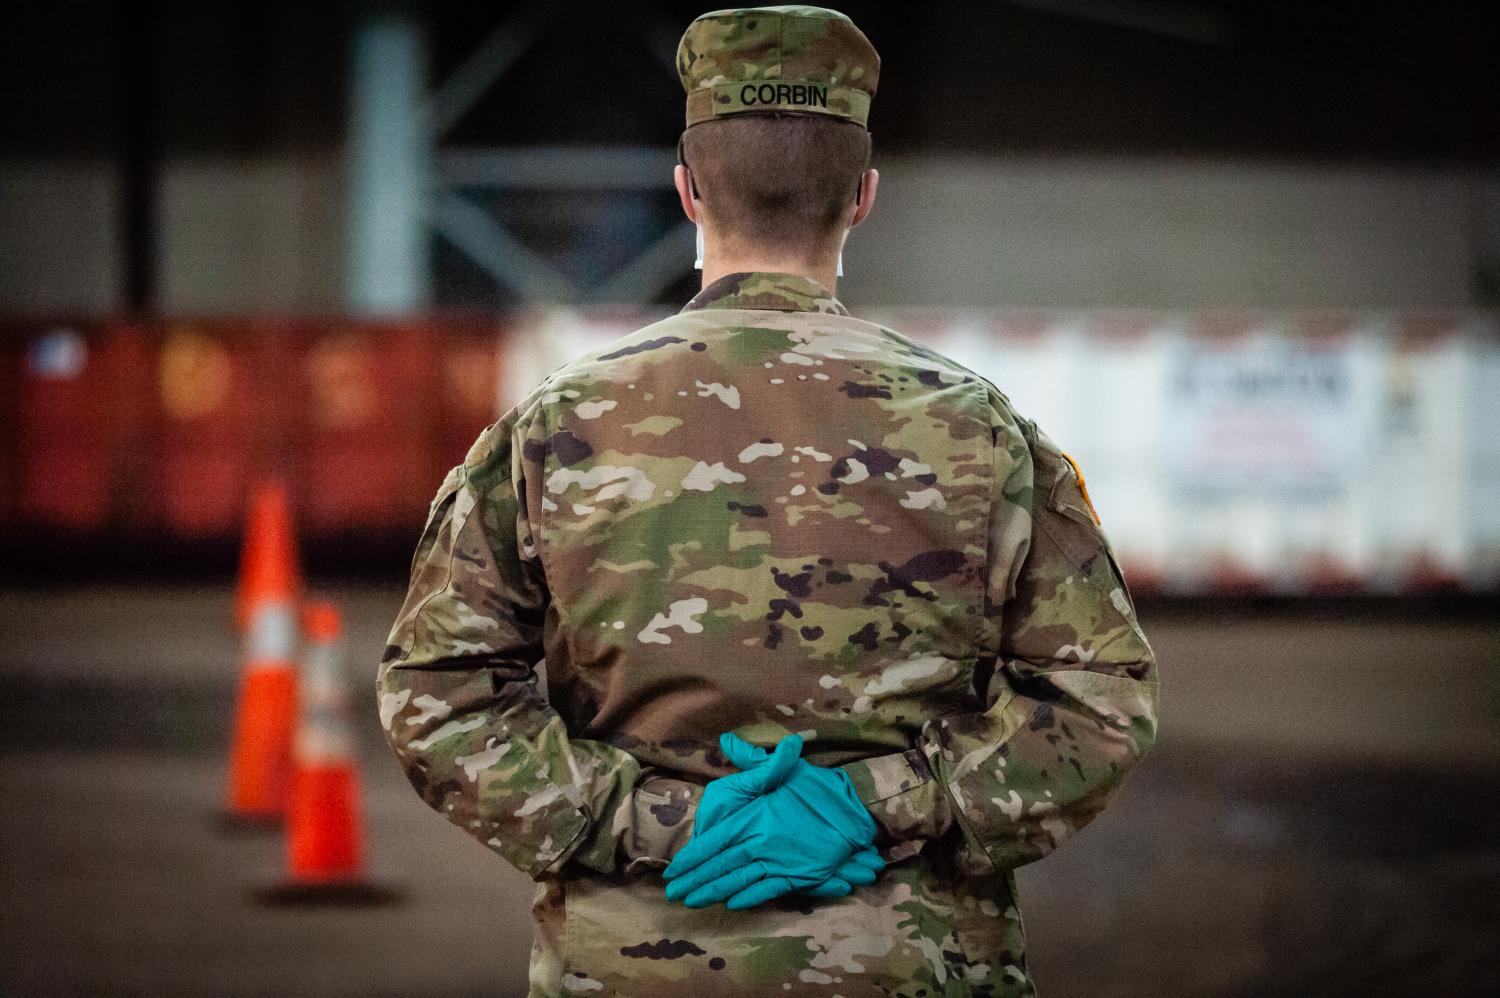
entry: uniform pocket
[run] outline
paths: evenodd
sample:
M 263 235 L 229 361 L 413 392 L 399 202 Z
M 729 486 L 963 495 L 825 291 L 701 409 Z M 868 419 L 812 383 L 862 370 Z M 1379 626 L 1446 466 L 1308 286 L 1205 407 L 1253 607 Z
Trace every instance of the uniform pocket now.
M 646 778 L 632 793 L 632 825 L 624 840 L 624 850 L 627 860 L 624 870 L 628 874 L 640 874 L 648 871 L 664 869 L 678 850 L 682 848 L 691 836 L 696 812 L 703 790 L 702 785 L 679 779 L 657 776 Z

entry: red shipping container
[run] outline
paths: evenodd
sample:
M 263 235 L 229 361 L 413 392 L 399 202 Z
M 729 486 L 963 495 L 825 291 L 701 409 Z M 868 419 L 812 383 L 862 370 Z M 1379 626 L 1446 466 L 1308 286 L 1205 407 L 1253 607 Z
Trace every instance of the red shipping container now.
M 148 515 L 156 527 L 185 536 L 228 535 L 238 532 L 252 469 L 258 458 L 267 402 L 256 375 L 266 330 L 199 321 L 171 321 L 158 331 L 153 370 L 155 459 L 152 480 L 156 503 Z
M 426 327 L 342 323 L 314 331 L 305 338 L 301 355 L 300 474 L 296 480 L 307 527 L 314 532 L 405 529 L 420 523 L 436 486 L 431 479 L 431 412 L 436 402 L 432 376 L 435 341 Z
M 137 331 L 130 326 L 105 331 L 78 323 L 34 327 L 26 337 L 17 380 L 16 513 L 21 522 L 87 532 L 104 528 L 109 518 L 121 429 L 128 421 L 121 419 L 132 377 Z
M 435 451 L 433 457 L 434 493 L 442 474 L 462 461 L 481 431 L 500 416 L 500 366 L 502 362 L 502 337 L 498 328 L 472 323 L 449 323 L 440 331 L 436 395 L 433 406 Z
M 0 324 L 0 430 L 0 498 L 0 528 L 10 528 L 15 521 L 19 483 L 19 442 L 17 430 L 20 425 L 21 361 L 23 355 L 24 331 Z

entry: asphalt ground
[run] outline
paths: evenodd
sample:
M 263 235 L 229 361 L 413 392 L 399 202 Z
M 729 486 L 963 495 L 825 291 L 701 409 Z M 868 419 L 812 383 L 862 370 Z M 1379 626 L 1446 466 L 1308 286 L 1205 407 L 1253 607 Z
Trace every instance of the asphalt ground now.
M 1490 995 L 1500 962 L 1500 615 L 1479 606 L 1418 603 L 1141 607 L 1162 668 L 1162 738 L 1107 811 L 1056 854 L 1017 873 L 1033 974 L 1044 998 L 1079 995 Z M 7 903 L 0 907 L 0 994 L 524 995 L 532 882 L 425 807 L 406 784 L 379 735 L 370 681 L 400 590 L 344 587 L 333 593 L 346 610 L 355 707 L 368 690 L 369 710 L 358 715 L 369 849 L 376 878 L 404 889 L 402 904 L 368 910 L 268 909 L 250 892 L 279 878 L 283 860 L 279 836 L 226 836 L 215 822 L 238 664 L 226 589 L 158 586 L 0 590 L 0 869 Z

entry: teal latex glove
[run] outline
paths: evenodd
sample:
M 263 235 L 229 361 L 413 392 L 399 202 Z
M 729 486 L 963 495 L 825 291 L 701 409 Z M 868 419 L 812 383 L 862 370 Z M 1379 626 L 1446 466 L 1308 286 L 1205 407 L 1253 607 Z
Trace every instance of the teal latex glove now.
M 823 886 L 830 878 L 851 883 L 871 883 L 885 862 L 872 847 L 876 826 L 843 769 L 818 767 L 797 758 L 780 784 L 731 811 L 727 807 L 744 797 L 745 788 L 770 784 L 788 765 L 782 753 L 800 756 L 801 737 L 786 735 L 771 756 L 727 731 L 720 739 L 727 758 L 745 771 L 725 778 L 736 781 L 710 799 L 706 789 L 691 838 L 663 872 L 668 899 L 696 908 L 723 901 L 732 911 L 750 907 L 792 891 L 830 896 L 841 885 Z M 771 773 L 760 777 L 761 768 L 771 768 Z
M 731 732 L 724 732 L 720 737 L 721 750 L 727 759 L 742 771 L 708 782 L 696 811 L 694 834 L 704 833 L 722 818 L 738 810 L 754 799 L 780 786 L 798 768 L 812 765 L 799 758 L 803 740 L 797 735 L 782 737 L 772 754 Z M 799 889 L 797 893 L 817 897 L 836 897 L 850 894 L 854 886 L 862 886 L 874 882 L 876 872 L 885 866 L 877 851 L 872 846 L 846 860 L 833 875 L 816 885 Z
M 797 734 L 782 737 L 771 754 L 759 746 L 754 746 L 731 732 L 724 732 L 719 739 L 720 748 L 726 758 L 741 771 L 710 781 L 706 784 L 695 814 L 694 834 L 705 831 L 724 817 L 738 810 L 754 799 L 782 785 L 799 763 L 802 740 Z

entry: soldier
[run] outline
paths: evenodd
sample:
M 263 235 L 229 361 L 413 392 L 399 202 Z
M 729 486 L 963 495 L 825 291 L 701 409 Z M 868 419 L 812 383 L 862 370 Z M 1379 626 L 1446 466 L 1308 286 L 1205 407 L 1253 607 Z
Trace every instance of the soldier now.
M 700 226 L 703 288 L 679 313 L 562 365 L 486 430 L 437 491 L 378 678 L 380 718 L 400 762 L 424 800 L 536 881 L 530 995 L 1032 995 L 1013 874 L 1090 822 L 1155 737 L 1157 679 L 1153 656 L 1077 467 L 986 378 L 890 329 L 854 318 L 834 294 L 842 240 L 876 200 L 867 121 L 880 60 L 848 17 L 815 7 L 775 7 L 707 13 L 690 24 L 677 52 L 688 112 L 675 180 L 685 214 Z M 534 668 L 545 657 L 550 699 L 539 696 Z

